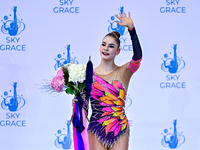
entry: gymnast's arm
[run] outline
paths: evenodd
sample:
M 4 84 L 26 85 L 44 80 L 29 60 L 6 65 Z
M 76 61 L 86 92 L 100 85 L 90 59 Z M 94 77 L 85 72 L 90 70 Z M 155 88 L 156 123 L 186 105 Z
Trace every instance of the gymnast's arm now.
M 128 17 L 123 11 L 123 16 L 120 12 L 120 18 L 118 15 L 114 15 L 122 22 L 116 22 L 120 25 L 128 28 L 129 33 L 131 38 L 133 50 L 133 55 L 131 60 L 127 63 L 122 66 L 121 65 L 120 74 L 122 74 L 127 80 L 127 84 L 134 72 L 135 73 L 137 71 L 140 66 L 140 63 L 142 59 L 142 51 L 138 37 L 136 33 L 135 27 L 133 22 L 130 16 L 130 12 L 128 13 Z
M 141 59 L 142 57 L 142 51 L 140 43 L 138 37 L 136 33 L 135 27 L 134 26 L 132 30 L 128 30 L 131 37 L 132 44 L 133 48 L 133 54 L 132 59 L 135 61 L 137 61 Z
M 128 13 L 128 17 L 123 11 L 123 14 L 119 13 L 120 17 L 118 15 L 114 15 L 122 22 L 117 21 L 118 24 L 120 25 L 128 28 L 129 34 L 130 34 L 133 48 L 133 61 L 137 61 L 136 62 L 142 58 L 142 51 L 138 37 L 136 33 L 135 27 L 133 22 L 130 16 L 130 12 Z

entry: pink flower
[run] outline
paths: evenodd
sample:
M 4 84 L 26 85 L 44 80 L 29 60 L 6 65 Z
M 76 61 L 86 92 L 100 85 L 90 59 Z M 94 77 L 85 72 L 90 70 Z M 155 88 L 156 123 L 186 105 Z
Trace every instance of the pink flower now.
M 58 71 L 56 75 L 51 82 L 51 86 L 54 91 L 58 92 L 62 92 L 63 90 L 64 84 L 65 84 L 63 75 L 64 75 L 63 71 L 62 70 L 62 69 Z
M 61 69 L 57 72 L 56 76 L 62 76 L 63 78 L 64 74 L 62 69 Z

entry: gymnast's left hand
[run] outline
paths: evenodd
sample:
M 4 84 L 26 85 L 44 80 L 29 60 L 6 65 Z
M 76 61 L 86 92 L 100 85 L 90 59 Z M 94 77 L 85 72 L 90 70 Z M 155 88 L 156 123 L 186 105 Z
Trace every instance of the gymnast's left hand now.
M 134 28 L 134 24 L 130 16 L 130 12 L 128 12 L 128 17 L 125 13 L 124 11 L 123 14 L 119 13 L 120 17 L 118 15 L 114 15 L 122 22 L 116 21 L 116 23 L 122 26 L 128 27 L 129 30 L 132 30 Z

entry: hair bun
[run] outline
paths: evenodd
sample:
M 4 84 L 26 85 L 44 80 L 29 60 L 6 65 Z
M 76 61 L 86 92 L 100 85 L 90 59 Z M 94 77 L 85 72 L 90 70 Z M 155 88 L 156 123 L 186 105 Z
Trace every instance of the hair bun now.
M 118 45 L 119 48 L 120 44 L 120 40 L 119 37 L 120 39 L 120 34 L 118 32 L 114 31 L 112 32 L 107 34 L 105 37 L 108 36 L 112 37 L 113 38 L 114 38 Z
M 115 31 L 111 32 L 111 33 L 117 36 L 117 38 L 120 38 L 120 36 L 119 32 Z

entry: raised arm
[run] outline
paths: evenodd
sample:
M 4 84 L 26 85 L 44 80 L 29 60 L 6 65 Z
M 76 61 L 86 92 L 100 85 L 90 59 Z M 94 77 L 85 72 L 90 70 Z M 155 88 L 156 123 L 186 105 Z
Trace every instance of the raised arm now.
M 130 12 L 128 13 L 128 17 L 123 11 L 123 14 L 119 13 L 120 17 L 118 15 L 114 15 L 122 22 L 117 21 L 116 23 L 120 24 L 119 25 L 127 27 L 130 34 L 133 48 L 133 58 L 132 56 L 133 60 L 135 60 L 136 61 L 142 58 L 142 51 L 139 40 L 137 36 L 134 24 L 130 16 Z

